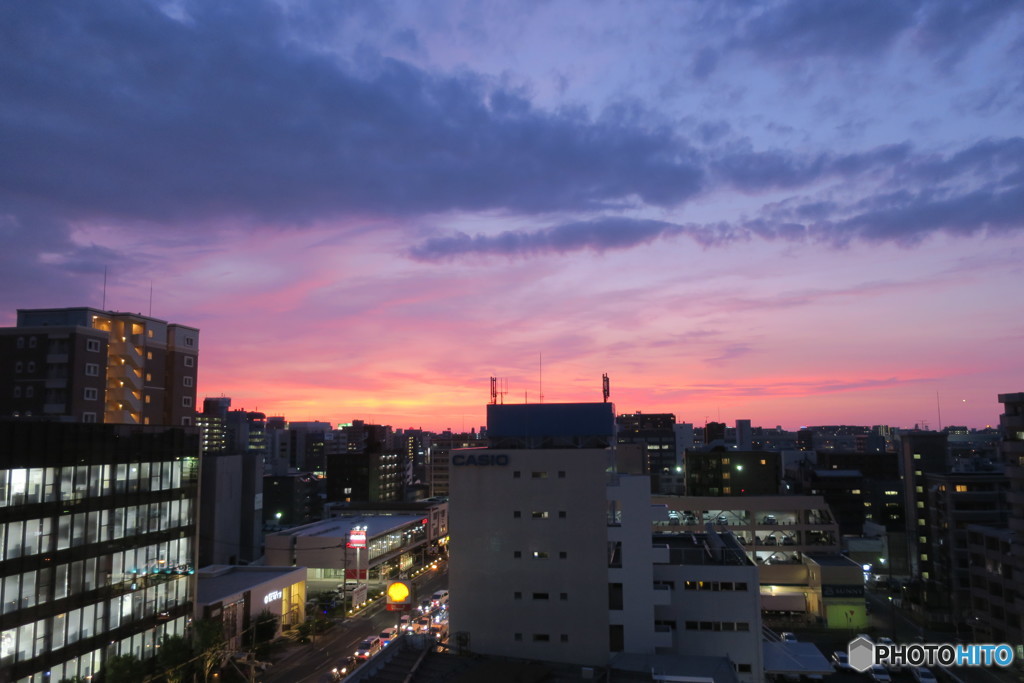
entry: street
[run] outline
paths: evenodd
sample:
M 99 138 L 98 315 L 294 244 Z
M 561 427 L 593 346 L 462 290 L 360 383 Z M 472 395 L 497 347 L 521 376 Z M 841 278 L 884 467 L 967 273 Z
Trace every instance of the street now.
M 385 628 L 397 625 L 401 613 L 385 611 L 383 599 L 377 605 L 352 618 L 335 618 L 335 625 L 324 634 L 315 637 L 313 643 L 302 645 L 291 645 L 279 661 L 257 678 L 266 683 L 319 683 L 332 668 L 353 652 L 360 641 L 370 635 L 376 635 Z M 414 581 L 418 599 L 429 598 L 432 593 L 447 586 L 447 564 L 442 564 L 438 570 L 423 574 Z

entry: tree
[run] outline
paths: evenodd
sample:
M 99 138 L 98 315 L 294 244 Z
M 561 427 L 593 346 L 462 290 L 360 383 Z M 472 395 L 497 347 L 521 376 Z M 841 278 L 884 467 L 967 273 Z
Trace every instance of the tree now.
M 138 683 L 146 674 L 146 665 L 133 654 L 112 656 L 105 662 L 100 672 L 100 676 L 104 683 Z
M 223 623 L 220 619 L 207 619 L 195 620 L 193 628 L 193 647 L 199 658 L 200 669 L 204 681 L 208 681 L 216 668 L 220 666 L 226 651 L 226 641 L 224 634 Z
M 268 642 L 274 638 L 277 633 L 278 623 L 278 617 L 268 610 L 264 610 L 253 620 L 252 631 L 253 636 L 252 639 L 253 644 L 257 645 Z
M 190 679 L 195 668 L 193 660 L 195 656 L 195 652 L 189 639 L 182 635 L 169 636 L 165 635 L 162 641 L 156 657 L 157 667 L 162 673 L 163 679 L 169 683 L 181 683 Z

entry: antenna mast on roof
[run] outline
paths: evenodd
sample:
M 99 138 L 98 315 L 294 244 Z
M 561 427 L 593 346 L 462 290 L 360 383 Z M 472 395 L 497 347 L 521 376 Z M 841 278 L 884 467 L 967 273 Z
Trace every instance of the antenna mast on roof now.
M 104 270 L 103 289 L 101 310 L 106 310 L 105 303 L 106 298 L 107 278 L 107 273 L 108 267 L 105 265 Z
M 491 404 L 504 403 L 504 395 L 508 393 L 507 386 L 507 379 L 501 379 L 500 383 L 498 378 L 492 376 L 490 379 Z
M 602 376 L 602 386 L 603 402 L 607 403 L 610 395 L 610 382 L 608 374 L 604 373 Z

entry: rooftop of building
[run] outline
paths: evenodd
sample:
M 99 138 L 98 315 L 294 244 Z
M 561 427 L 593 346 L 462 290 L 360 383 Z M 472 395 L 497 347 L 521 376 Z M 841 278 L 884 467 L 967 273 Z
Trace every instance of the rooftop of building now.
M 863 475 L 860 470 L 854 469 L 838 469 L 816 468 L 812 470 L 815 476 L 819 478 L 863 478 Z
M 668 547 L 670 564 L 699 565 L 752 565 L 743 548 L 732 533 L 711 531 L 707 533 L 687 532 L 653 534 L 652 539 L 655 544 Z
M 367 539 L 384 534 L 413 523 L 420 523 L 424 519 L 422 515 L 412 515 L 396 514 L 392 515 L 382 514 L 380 515 L 357 515 L 337 517 L 308 524 L 276 532 L 272 535 L 287 536 L 341 538 L 347 537 L 351 529 L 355 526 L 365 526 Z
M 304 581 L 306 577 L 306 568 L 286 567 L 215 565 L 211 565 L 198 570 L 198 603 L 206 605 L 217 602 L 251 589 L 261 584 L 282 579 L 294 573 L 294 582 Z
M 804 557 L 811 560 L 819 565 L 825 566 L 846 567 L 851 566 L 859 569 L 862 566 L 845 556 L 841 555 L 818 553 L 805 553 Z
M 403 680 L 409 683 L 423 683 L 441 681 L 448 683 L 476 683 L 483 681 L 499 683 L 568 683 L 602 679 L 604 671 L 585 666 L 483 655 L 471 652 L 456 655 L 434 650 L 431 640 L 418 636 L 402 635 L 380 654 L 360 666 L 344 680 L 354 683 L 371 683 Z M 732 664 L 725 658 L 690 656 L 621 653 L 615 656 L 608 667 L 614 674 L 615 681 L 698 680 L 716 683 L 736 683 L 738 679 Z

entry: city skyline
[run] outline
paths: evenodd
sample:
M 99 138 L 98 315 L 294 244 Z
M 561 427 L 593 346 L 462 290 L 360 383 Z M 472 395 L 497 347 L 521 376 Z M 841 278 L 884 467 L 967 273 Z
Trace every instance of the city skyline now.
M 540 401 L 550 402 L 599 401 L 605 372 L 618 412 L 674 412 L 680 422 L 751 420 L 754 425 L 878 424 L 982 427 L 999 423 L 997 394 L 1015 391 L 1024 379 L 1019 289 L 1024 242 L 1024 77 L 1020 72 L 1024 9 L 1015 3 L 974 2 L 702 4 L 541 3 L 504 8 L 453 1 L 427 7 L 378 4 L 250 3 L 244 9 L 183 2 L 104 2 L 88 7 L 9 6 L 0 9 L 10 40 L 0 41 L 0 137 L 9 153 L 0 160 L 0 325 L 14 325 L 15 309 L 90 306 L 152 315 L 201 329 L 198 396 L 231 396 L 234 406 L 299 420 L 364 421 L 440 431 L 481 426 L 491 375 L 508 380 L 507 402 Z

